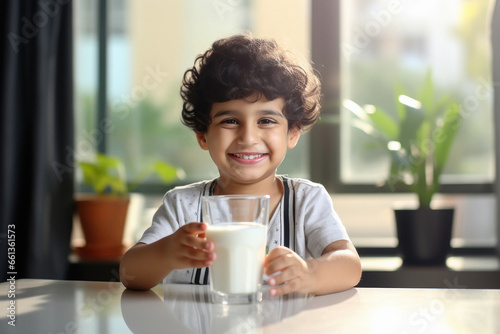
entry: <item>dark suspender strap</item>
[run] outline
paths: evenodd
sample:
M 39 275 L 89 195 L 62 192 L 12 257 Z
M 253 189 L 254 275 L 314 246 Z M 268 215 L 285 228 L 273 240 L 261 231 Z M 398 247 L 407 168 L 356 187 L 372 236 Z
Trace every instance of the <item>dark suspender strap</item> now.
M 291 239 L 293 243 L 293 249 L 291 244 L 291 249 L 296 252 L 296 232 L 295 215 L 297 211 L 296 210 L 296 199 L 295 192 L 293 189 L 293 183 L 290 179 L 291 196 L 290 196 L 292 204 L 291 203 L 290 210 L 290 218 L 289 223 L 291 234 Z
M 213 196 L 213 192 L 217 183 L 217 182 L 215 179 L 210 185 L 209 192 L 209 196 Z
M 209 268 L 207 267 L 203 269 L 205 269 L 204 279 L 203 277 L 203 283 L 201 284 L 206 285 L 208 284 L 209 272 Z
M 197 282 L 201 281 L 200 280 L 201 272 L 200 268 L 196 268 L 195 270 L 194 281 L 193 281 L 190 283 L 197 284 L 201 284 Z
M 290 238 L 289 217 L 289 189 L 287 179 L 283 177 L 284 197 L 284 209 L 283 215 L 284 213 L 283 226 L 283 232 L 284 242 L 283 246 L 289 248 L 290 242 Z

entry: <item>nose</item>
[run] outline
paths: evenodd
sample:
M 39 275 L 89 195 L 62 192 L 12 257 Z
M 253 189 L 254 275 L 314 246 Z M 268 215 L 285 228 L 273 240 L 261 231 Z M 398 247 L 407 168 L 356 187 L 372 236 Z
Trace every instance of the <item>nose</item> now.
M 259 134 L 259 130 L 257 126 L 253 124 L 249 124 L 247 123 L 240 127 L 240 129 L 238 139 L 238 144 L 246 146 L 250 146 L 258 142 Z

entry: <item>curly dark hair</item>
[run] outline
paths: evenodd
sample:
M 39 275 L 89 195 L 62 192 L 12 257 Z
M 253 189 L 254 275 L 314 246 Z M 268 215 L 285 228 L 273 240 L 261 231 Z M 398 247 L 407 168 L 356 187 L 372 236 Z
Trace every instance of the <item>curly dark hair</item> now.
M 272 39 L 263 39 L 245 35 L 237 35 L 215 41 L 211 48 L 202 55 L 197 57 L 192 68 L 185 72 L 181 88 L 181 95 L 183 99 L 182 122 L 197 133 L 206 133 L 211 122 L 210 111 L 213 103 L 222 102 L 238 99 L 245 99 L 255 94 L 259 99 L 262 95 L 268 100 L 273 100 L 280 97 L 284 98 L 285 104 L 283 112 L 288 121 L 288 129 L 296 127 L 303 132 L 308 130 L 316 122 L 320 111 L 321 85 L 309 62 L 300 61 L 291 53 Z

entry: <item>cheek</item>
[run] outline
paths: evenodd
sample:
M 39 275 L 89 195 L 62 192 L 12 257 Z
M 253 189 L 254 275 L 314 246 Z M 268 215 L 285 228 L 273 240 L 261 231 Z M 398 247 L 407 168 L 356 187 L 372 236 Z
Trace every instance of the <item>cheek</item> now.
M 230 142 L 227 137 L 223 136 L 219 136 L 215 137 L 212 137 L 208 139 L 208 148 L 211 153 L 212 154 L 216 155 L 217 154 L 224 154 L 228 147 L 230 143 Z
M 268 137 L 268 141 L 267 142 L 269 147 L 274 151 L 280 151 L 284 150 L 286 151 L 288 144 L 288 138 L 281 133 L 277 133 L 272 136 Z

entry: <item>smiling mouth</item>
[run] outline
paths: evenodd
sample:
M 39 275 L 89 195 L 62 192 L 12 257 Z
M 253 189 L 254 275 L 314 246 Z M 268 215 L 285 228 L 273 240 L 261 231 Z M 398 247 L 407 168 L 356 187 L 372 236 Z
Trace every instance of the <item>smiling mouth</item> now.
M 265 154 L 231 154 L 231 155 L 236 157 L 240 159 L 249 160 L 257 159 L 263 157 Z

